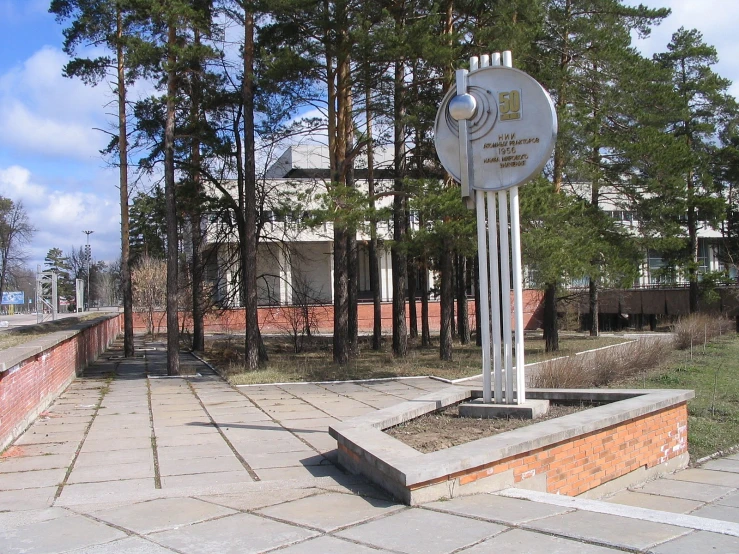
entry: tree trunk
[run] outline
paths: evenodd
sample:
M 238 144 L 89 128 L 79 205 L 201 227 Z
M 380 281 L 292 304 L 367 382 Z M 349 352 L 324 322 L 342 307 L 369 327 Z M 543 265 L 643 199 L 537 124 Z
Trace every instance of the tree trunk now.
M 124 317 L 124 357 L 134 357 L 133 306 L 133 299 L 130 260 L 128 178 L 127 174 L 128 170 L 127 156 L 128 154 L 127 129 L 125 64 L 122 37 L 123 29 L 121 9 L 117 7 L 117 79 L 118 99 L 119 179 L 121 219 L 121 275 Z
M 333 356 L 334 362 L 340 365 L 347 365 L 350 356 L 349 331 L 349 306 L 348 299 L 349 293 L 346 231 L 337 221 L 334 225 L 334 321 Z
M 429 294 L 428 271 L 428 263 L 425 254 L 421 259 L 421 274 L 420 278 L 421 292 L 421 345 L 425 348 L 431 345 L 429 318 Z
M 393 353 L 396 357 L 403 358 L 407 356 L 407 334 L 405 300 L 407 281 L 407 256 L 405 250 L 407 223 L 405 219 L 406 209 L 404 177 L 406 160 L 405 127 L 405 118 L 406 114 L 404 98 L 405 75 L 404 64 L 400 61 L 396 61 L 394 71 L 394 186 L 396 192 L 393 203 L 393 232 L 394 244 L 392 248 L 393 312 Z
M 590 322 L 590 336 L 597 337 L 599 334 L 599 294 L 597 281 L 590 277 L 589 284 L 589 300 Z
M 245 337 L 245 364 L 247 369 L 256 371 L 260 362 L 260 338 L 258 324 L 257 270 L 257 228 L 256 215 L 257 211 L 254 120 L 254 14 L 245 8 L 244 19 L 243 79 L 242 88 L 242 98 L 244 109 L 244 212 L 245 235 L 242 247 L 242 260 L 246 324 Z
M 456 276 L 457 298 L 457 322 L 458 336 L 461 344 L 465 345 L 469 343 L 471 336 L 469 324 L 469 316 L 466 289 L 467 259 L 463 256 L 457 255 Z
M 546 352 L 554 352 L 559 350 L 559 343 L 557 319 L 557 286 L 553 283 L 545 285 L 544 304 L 544 332 L 545 348 Z
M 348 274 L 348 306 L 349 310 L 348 317 L 348 331 L 350 356 L 355 357 L 359 354 L 358 335 L 358 289 L 359 279 L 358 256 L 358 247 L 356 237 L 356 232 L 352 231 L 347 236 Z
M 448 246 L 445 243 L 443 253 L 440 260 L 440 274 L 441 281 L 440 302 L 441 306 L 440 339 L 440 359 L 446 361 L 452 361 L 452 339 L 453 333 L 452 329 L 454 294 L 454 273 L 452 259 Z
M 373 126 L 371 106 L 371 100 L 372 90 L 370 85 L 369 64 L 368 65 L 366 79 L 365 97 L 367 149 L 367 173 L 368 191 L 370 212 L 369 271 L 370 288 L 372 293 L 373 303 L 373 327 L 372 350 L 380 350 L 382 336 L 381 293 L 380 272 L 378 251 L 377 220 L 375 213 L 375 197 Z
M 191 285 L 193 332 L 191 347 L 193 351 L 204 351 L 204 328 L 203 321 L 204 317 L 203 290 L 203 264 L 202 249 L 203 241 L 201 225 L 202 215 L 200 207 L 200 197 L 202 193 L 201 173 L 201 163 L 199 129 L 201 103 L 200 76 L 201 69 L 200 64 L 196 62 L 192 77 L 190 126 L 193 137 L 191 147 L 191 178 L 193 186 L 189 217 L 190 221 L 192 257 L 191 262 Z M 196 46 L 200 46 L 200 32 L 195 28 L 194 33 L 194 41 Z
M 688 195 L 689 200 L 688 204 L 687 223 L 689 239 L 690 257 L 690 262 L 688 266 L 689 288 L 689 309 L 690 313 L 694 313 L 698 311 L 699 307 L 698 257 L 699 250 L 698 246 L 697 217 L 694 195 L 694 177 L 692 169 L 688 175 L 687 181 Z
M 410 338 L 418 338 L 418 333 L 417 308 L 416 304 L 417 288 L 417 267 L 414 258 L 409 258 L 408 265 L 408 296 L 409 318 L 410 327 L 409 332 Z
M 167 369 L 168 375 L 179 375 L 179 332 L 178 309 L 178 244 L 177 209 L 175 189 L 175 162 L 174 158 L 175 124 L 175 107 L 177 87 L 176 80 L 176 58 L 174 49 L 177 41 L 176 28 L 174 22 L 170 21 L 168 25 L 168 32 L 166 121 L 164 142 L 165 158 L 165 192 L 167 235 L 167 285 L 166 290 L 167 328 Z

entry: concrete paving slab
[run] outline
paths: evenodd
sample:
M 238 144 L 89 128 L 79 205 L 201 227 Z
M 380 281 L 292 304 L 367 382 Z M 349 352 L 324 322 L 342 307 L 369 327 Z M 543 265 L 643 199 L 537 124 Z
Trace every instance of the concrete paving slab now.
M 739 492 L 734 492 L 722 498 L 715 503 L 727 506 L 739 507 Z
M 309 497 L 262 509 L 260 513 L 293 523 L 318 529 L 327 532 L 351 525 L 357 524 L 382 515 L 405 508 L 404 505 L 377 499 L 337 493 L 328 493 L 322 495 Z
M 73 554 L 172 554 L 173 550 L 158 545 L 140 537 L 130 537 L 103 544 L 84 548 L 80 550 L 75 550 Z
M 126 534 L 114 528 L 82 516 L 72 515 L 68 517 L 49 520 L 17 527 L 5 528 L 0 528 L 0 540 L 4 554 L 40 554 L 64 552 L 124 538 Z
M 81 452 L 113 452 L 119 450 L 125 450 L 146 448 L 151 446 L 151 440 L 150 436 L 119 438 L 112 436 L 106 439 L 86 440 L 83 444 Z
M 123 464 L 139 462 L 149 462 L 153 463 L 153 452 L 151 447 L 146 448 L 126 450 L 118 450 L 111 452 L 81 452 L 75 461 L 75 471 L 84 467 L 98 466 L 111 463 L 116 464 Z
M 53 454 L 46 456 L 31 456 L 0 458 L 0 474 L 21 471 L 28 471 L 49 469 L 62 468 L 68 467 L 72 460 L 73 454 Z
M 223 438 L 215 429 L 213 432 L 189 434 L 183 434 L 169 433 L 161 436 L 157 434 L 157 447 L 164 447 L 198 445 L 210 445 L 223 443 Z
M 739 487 L 739 473 L 735 473 L 703 469 L 690 468 L 664 477 L 666 479 L 685 481 L 715 485 L 726 487 Z
M 244 468 L 240 461 L 234 456 L 221 456 L 219 457 L 186 459 L 182 460 L 160 459 L 159 464 L 160 476 L 169 476 L 203 473 L 211 473 L 233 471 L 242 471 Z
M 528 554 L 535 553 L 558 554 L 616 554 L 613 549 L 544 534 L 518 529 L 512 529 L 465 550 L 461 554 L 489 554 L 493 552 L 504 552 L 508 554 Z
M 274 453 L 247 453 L 243 454 L 244 458 L 251 467 L 255 469 L 278 468 L 297 466 L 313 466 L 325 464 L 326 462 L 325 458 L 312 450 L 301 450 L 297 451 Z
M 61 483 L 66 473 L 66 469 L 62 468 L 53 469 L 7 473 L 0 474 L 0 491 L 16 490 L 34 488 L 38 488 L 56 486 Z
M 492 523 L 421 509 L 407 509 L 383 518 L 359 525 L 337 533 L 338 536 L 386 549 L 411 554 L 446 554 L 503 532 L 507 527 Z
M 702 465 L 701 468 L 709 470 L 715 470 L 734 473 L 739 473 L 739 459 L 734 459 L 730 457 L 726 459 L 719 459 L 710 461 Z
M 52 505 L 58 486 L 32 489 L 0 491 L 0 510 L 8 510 L 19 511 L 43 509 Z
M 233 453 L 225 441 L 221 441 L 221 443 L 193 445 L 175 446 L 163 447 L 157 444 L 157 450 L 160 463 L 164 460 L 173 460 L 190 459 L 202 457 L 233 456 Z
M 709 505 L 695 511 L 690 515 L 724 521 L 739 523 L 739 508 L 717 504 Z
M 78 444 L 84 436 L 83 431 L 69 432 L 60 431 L 58 432 L 48 432 L 31 427 L 28 431 L 19 437 L 15 444 L 21 446 L 28 445 L 67 442 L 75 442 Z
M 346 554 L 350 552 L 353 554 L 391 554 L 390 551 L 372 548 L 357 544 L 340 538 L 328 536 L 322 536 L 302 542 L 279 551 L 280 553 L 289 554 Z
M 110 463 L 112 460 L 108 463 L 100 465 L 91 465 L 80 467 L 75 466 L 66 482 L 69 484 L 115 481 L 129 479 L 143 479 L 148 478 L 153 479 L 155 474 L 153 460 L 143 462 L 121 463 Z
M 262 481 L 302 479 L 308 479 L 322 477 L 329 477 L 340 478 L 346 476 L 337 467 L 328 464 L 319 466 L 306 466 L 278 468 L 259 469 L 255 471 Z
M 34 523 L 39 523 L 44 521 L 48 521 L 62 517 L 67 517 L 73 515 L 69 511 L 59 508 L 46 508 L 42 509 L 13 512 L 0 513 L 0 529 L 9 529 L 12 527 L 17 527 Z
M 247 493 L 197 496 L 201 499 L 216 504 L 242 511 L 253 510 L 284 503 L 306 497 L 324 494 L 324 491 L 316 488 L 280 489 L 264 491 L 251 491 Z
M 246 470 L 243 469 L 239 471 L 219 472 L 202 473 L 186 475 L 163 476 L 161 480 L 163 488 L 194 487 L 203 487 L 223 484 L 252 482 L 253 480 Z
M 691 530 L 664 524 L 627 518 L 606 514 L 582 511 L 578 511 L 554 516 L 528 523 L 524 527 L 551 533 L 580 540 L 585 540 L 597 542 L 601 544 L 624 548 L 645 549 L 691 532 Z
M 692 500 L 643 493 L 632 491 L 623 491 L 603 500 L 610 503 L 618 504 L 668 512 L 685 514 L 689 513 L 705 504 L 704 502 Z
M 291 435 L 283 435 L 279 438 L 261 437 L 255 437 L 251 439 L 245 439 L 241 436 L 236 437 L 227 433 L 225 434 L 233 446 L 240 454 L 245 455 L 251 453 L 265 455 L 272 454 L 293 452 L 306 450 L 306 445 L 299 439 Z
M 74 454 L 80 442 L 65 442 L 63 443 L 51 443 L 35 445 L 19 445 L 15 444 L 6 450 L 2 457 L 4 459 L 13 457 L 36 456 L 44 456 L 56 454 Z
M 655 547 L 650 551 L 654 554 L 692 554 L 712 552 L 724 554 L 739 554 L 739 538 L 735 537 L 702 531 L 699 531 Z
M 509 498 L 486 494 L 459 497 L 446 501 L 434 502 L 423 505 L 426 508 L 508 524 L 515 525 L 558 514 L 567 513 L 569 509 L 517 499 Z
M 706 502 L 711 502 L 733 491 L 733 487 L 725 487 L 701 483 L 697 483 L 665 479 L 661 479 L 647 483 L 637 491 L 646 493 Z
M 134 479 L 94 483 L 84 483 L 67 485 L 63 487 L 60 499 L 65 504 L 74 504 L 94 502 L 114 502 L 122 495 L 128 495 L 137 491 L 146 492 L 155 491 L 155 485 L 153 477 L 146 479 Z
M 164 498 L 92 513 L 94 517 L 140 534 L 146 534 L 173 529 L 220 517 L 237 513 L 231 509 L 192 498 Z
M 162 545 L 171 547 L 190 554 L 242 554 L 257 553 L 268 549 L 289 545 L 316 535 L 316 532 L 263 518 L 250 514 L 239 514 L 215 520 L 150 535 L 151 539 Z

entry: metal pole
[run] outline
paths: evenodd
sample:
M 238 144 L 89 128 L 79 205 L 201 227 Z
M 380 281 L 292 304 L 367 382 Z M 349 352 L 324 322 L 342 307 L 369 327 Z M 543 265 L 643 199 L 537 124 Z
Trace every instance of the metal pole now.
M 496 192 L 486 192 L 488 204 L 488 238 L 490 246 L 489 261 L 492 312 L 493 356 L 495 403 L 502 404 L 502 375 L 501 352 L 501 306 L 500 302 L 501 292 L 499 275 L 498 256 L 499 251 L 497 238 L 498 234 L 496 210 Z
M 523 283 L 521 255 L 519 202 L 518 187 L 513 187 L 510 192 L 510 206 L 512 251 L 515 328 L 516 382 L 517 400 L 518 404 L 525 403 L 525 377 L 524 344 L 523 305 L 522 291 Z
M 514 387 L 512 364 L 511 302 L 510 263 L 508 217 L 508 200 L 506 191 L 498 191 L 499 222 L 501 299 L 502 315 L 503 343 L 504 354 L 503 359 L 503 365 L 506 374 L 505 397 L 505 403 L 512 404 L 514 396 L 513 385 Z
M 82 296 L 86 297 L 88 306 L 89 308 L 90 286 L 90 263 L 91 253 L 89 243 L 89 236 L 95 232 L 91 230 L 82 231 L 87 235 L 87 241 L 85 250 L 86 260 L 86 269 L 87 281 L 85 294 Z M 85 307 L 84 297 L 83 299 L 83 312 Z
M 492 402 L 491 385 L 490 344 L 490 320 L 488 284 L 488 259 L 486 235 L 485 210 L 485 191 L 475 191 L 478 247 L 480 293 L 481 327 L 483 375 L 483 402 L 488 404 Z

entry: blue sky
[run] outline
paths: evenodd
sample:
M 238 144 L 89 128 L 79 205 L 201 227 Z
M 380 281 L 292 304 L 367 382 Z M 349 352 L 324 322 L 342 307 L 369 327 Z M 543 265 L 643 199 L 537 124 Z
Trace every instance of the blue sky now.
M 108 166 L 98 152 L 107 144 L 107 136 L 97 129 L 109 129 L 114 120 L 105 114 L 112 110 L 105 105 L 111 100 L 110 88 L 105 84 L 92 88 L 60 75 L 67 56 L 62 51 L 62 28 L 48 12 L 49 0 L 0 0 L 0 194 L 23 202 L 38 231 L 30 248 L 30 264 L 35 267 L 53 246 L 68 251 L 85 243 L 84 230 L 94 230 L 91 240 L 94 259 L 111 260 L 118 257 L 120 248 L 120 227 L 116 170 Z M 651 39 L 638 43 L 646 55 L 664 50 L 672 34 L 681 26 L 700 29 L 706 41 L 717 48 L 720 60 L 717 71 L 734 82 L 731 92 L 739 96 L 739 42 L 736 38 L 735 24 L 739 19 L 739 0 L 639 0 L 650 7 L 671 7 L 674 13 L 662 25 L 654 30 Z

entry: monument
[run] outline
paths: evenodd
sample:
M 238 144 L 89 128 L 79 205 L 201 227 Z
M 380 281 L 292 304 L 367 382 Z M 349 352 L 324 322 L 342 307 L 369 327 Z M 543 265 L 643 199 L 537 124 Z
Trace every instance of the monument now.
M 554 104 L 545 89 L 529 75 L 512 67 L 511 51 L 470 58 L 470 70 L 461 69 L 456 71 L 456 87 L 447 93 L 437 113 L 435 125 L 435 144 L 440 161 L 449 174 L 461 184 L 462 200 L 471 208 L 476 210 L 480 277 L 480 297 L 483 381 L 482 410 L 479 405 L 462 405 L 459 413 L 490 418 L 500 412 L 491 405 L 502 405 L 504 413 L 524 404 L 534 417 L 543 408 L 526 403 L 524 361 L 523 284 L 521 256 L 518 188 L 539 174 L 551 156 L 556 141 L 557 121 Z M 513 310 L 511 310 L 511 287 L 513 291 Z M 513 311 L 513 331 L 510 315 Z

